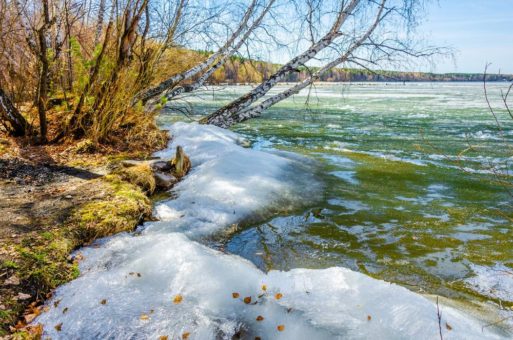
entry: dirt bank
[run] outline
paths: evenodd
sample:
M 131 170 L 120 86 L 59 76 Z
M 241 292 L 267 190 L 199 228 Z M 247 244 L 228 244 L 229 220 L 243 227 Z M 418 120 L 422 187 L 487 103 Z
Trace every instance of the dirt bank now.
M 41 310 L 43 301 L 50 295 L 53 289 L 79 275 L 78 264 L 81 258 L 80 254 L 71 257 L 72 251 L 98 238 L 119 232 L 132 230 L 145 219 L 151 217 L 151 201 L 139 186 L 130 183 L 110 171 L 123 159 L 148 157 L 154 150 L 132 154 L 118 152 L 81 154 L 62 147 L 18 147 L 4 138 L 2 142 L 4 152 L 0 152 L 0 238 L 0 336 L 11 337 L 15 335 L 37 337 L 41 330 L 36 327 L 25 327 Z

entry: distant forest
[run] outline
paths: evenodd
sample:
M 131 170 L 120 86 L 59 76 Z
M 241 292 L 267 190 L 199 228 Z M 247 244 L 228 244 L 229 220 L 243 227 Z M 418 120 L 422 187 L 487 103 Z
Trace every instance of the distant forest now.
M 443 74 L 420 72 L 378 71 L 375 72 L 363 69 L 345 68 L 335 68 L 321 76 L 320 81 L 329 82 L 345 82 L 349 81 L 358 82 L 408 82 L 412 81 L 421 82 L 430 82 L 473 81 L 478 82 L 483 81 L 483 73 L 441 73 Z M 230 83 L 259 83 L 268 77 L 279 69 L 281 65 L 262 61 L 249 60 L 238 57 L 232 57 L 231 60 L 213 74 L 210 80 L 211 84 Z M 312 73 L 316 72 L 319 68 L 313 67 L 309 68 L 303 67 L 293 73 L 289 73 L 283 80 L 283 82 L 296 82 L 304 80 Z M 493 74 L 487 74 L 487 81 L 513 81 L 513 75 Z M 210 54 L 206 52 L 198 52 L 204 56 Z

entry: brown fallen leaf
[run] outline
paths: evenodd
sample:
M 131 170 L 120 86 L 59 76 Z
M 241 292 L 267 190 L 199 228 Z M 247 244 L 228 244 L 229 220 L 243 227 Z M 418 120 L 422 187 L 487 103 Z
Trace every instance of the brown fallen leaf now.
M 449 331 L 453 329 L 452 326 L 450 326 L 446 321 L 445 325 L 447 330 L 449 330 Z
M 159 336 L 159 340 L 168 340 L 168 336 L 166 335 L 161 335 L 163 336 Z
M 185 340 L 189 338 L 190 334 L 190 332 L 184 332 L 182 335 L 182 339 Z
M 149 316 L 146 314 L 141 314 L 140 319 L 141 320 L 149 320 Z
M 62 329 L 62 324 L 64 323 L 60 323 L 54 326 L 54 327 L 56 331 L 60 332 Z
M 37 317 L 37 314 L 35 313 L 31 314 L 24 315 L 24 317 L 25 323 L 29 324 L 30 323 Z
M 241 295 L 239 293 L 235 292 L 233 292 L 232 295 L 233 298 L 235 299 L 239 297 Z
M 371 315 L 368 315 L 367 318 L 368 321 L 371 321 L 372 318 Z
M 257 336 L 256 336 L 254 340 L 261 340 L 261 337 Z
M 244 301 L 245 304 L 250 304 L 251 302 L 251 297 L 249 296 L 250 297 L 245 297 L 243 301 Z
M 285 330 L 285 325 L 278 325 L 277 328 L 277 330 L 281 332 Z
M 59 304 L 61 300 L 58 300 L 54 301 L 54 307 L 58 307 Z
M 69 309 L 66 307 L 64 308 L 62 313 L 64 314 L 68 312 Z
M 276 300 L 280 300 L 283 296 L 283 294 L 281 293 L 277 293 L 276 295 L 275 293 L 275 298 Z
M 176 295 L 173 300 L 174 305 L 175 304 L 178 304 L 182 302 L 183 301 L 183 297 L 180 295 Z
M 102 299 L 100 302 L 100 304 L 104 305 L 108 302 L 107 301 L 106 299 Z
M 256 319 L 256 321 L 260 321 L 259 322 L 264 320 L 264 317 L 260 315 L 258 315 Z

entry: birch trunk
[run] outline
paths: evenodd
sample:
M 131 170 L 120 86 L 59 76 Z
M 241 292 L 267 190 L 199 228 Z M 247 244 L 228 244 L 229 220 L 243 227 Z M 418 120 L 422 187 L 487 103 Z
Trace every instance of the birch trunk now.
M 9 134 L 15 136 L 22 136 L 26 134 L 29 129 L 29 125 L 25 119 L 16 108 L 2 88 L 0 88 L 0 119 L 4 125 L 7 129 Z
M 189 79 L 208 68 L 218 59 L 222 57 L 246 28 L 249 20 L 257 4 L 258 0 L 253 0 L 252 2 L 246 11 L 241 23 L 237 29 L 217 52 L 213 54 L 203 62 L 179 74 L 177 74 L 163 81 L 159 84 L 153 87 L 148 89 L 136 96 L 132 104 L 134 105 L 141 100 L 144 105 L 151 99 L 161 94 L 174 86 L 181 81 Z
M 337 19 L 329 32 L 324 37 L 314 44 L 307 50 L 284 65 L 267 80 L 263 82 L 257 87 L 245 95 L 218 110 L 201 120 L 201 123 L 220 126 L 227 125 L 222 121 L 230 120 L 230 116 L 235 113 L 243 110 L 248 107 L 263 96 L 289 73 L 295 71 L 313 58 L 321 51 L 330 45 L 338 37 L 342 35 L 339 30 L 349 16 L 360 2 L 360 0 L 352 0 L 348 6 L 340 9 Z
M 192 84 L 184 86 L 180 86 L 173 89 L 166 95 L 169 100 L 185 92 L 190 92 L 194 91 L 203 86 L 207 79 L 214 73 L 224 65 L 228 59 L 236 53 L 257 27 L 259 27 L 262 21 L 269 11 L 276 0 L 271 0 L 266 7 L 255 21 L 235 46 L 219 60 L 216 64 L 209 68 L 206 72 L 201 75 L 197 81 Z
M 219 122 L 221 124 L 215 124 L 226 129 L 236 123 L 260 116 L 265 110 L 277 103 L 293 95 L 298 93 L 316 81 L 320 79 L 320 77 L 331 69 L 349 60 L 354 51 L 358 49 L 370 36 L 374 31 L 382 19 L 382 14 L 387 0 L 382 0 L 382 1 L 374 22 L 361 37 L 354 42 L 352 44 L 344 54 L 324 66 L 309 77 L 292 87 L 265 100 L 261 103 L 253 107 L 249 107 L 239 112 L 228 117 L 224 120 Z

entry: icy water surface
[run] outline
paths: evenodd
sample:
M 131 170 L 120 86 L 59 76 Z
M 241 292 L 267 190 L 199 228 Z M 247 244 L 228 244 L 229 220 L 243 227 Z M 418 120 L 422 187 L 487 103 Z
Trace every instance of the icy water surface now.
M 224 246 L 231 252 L 247 258 L 264 270 L 301 267 L 316 268 L 343 266 L 420 291 L 468 301 L 492 301 L 511 308 L 513 304 L 513 232 L 511 206 L 512 198 L 502 186 L 490 183 L 494 172 L 505 173 L 510 172 L 513 153 L 513 124 L 502 111 L 497 111 L 504 127 L 500 133 L 484 99 L 482 83 L 424 83 L 380 84 L 320 85 L 309 93 L 305 91 L 271 109 L 260 118 L 238 125 L 233 129 L 251 139 L 253 148 L 264 150 L 285 150 L 311 157 L 320 165 L 317 174 L 325 185 L 322 200 L 307 209 L 277 216 L 262 223 L 248 225 L 230 238 Z M 199 115 L 247 91 L 249 86 L 219 88 L 189 100 Z M 497 104 L 499 91 L 506 84 L 489 84 L 492 104 Z M 183 118 L 169 112 L 160 118 L 163 123 Z M 310 188 L 307 184 L 302 194 L 308 198 Z M 304 105 L 309 94 L 308 106 Z

